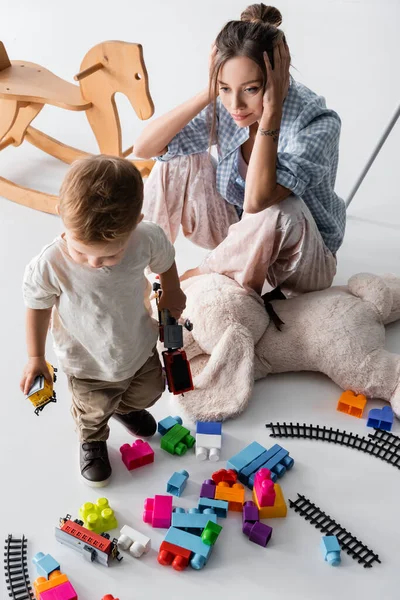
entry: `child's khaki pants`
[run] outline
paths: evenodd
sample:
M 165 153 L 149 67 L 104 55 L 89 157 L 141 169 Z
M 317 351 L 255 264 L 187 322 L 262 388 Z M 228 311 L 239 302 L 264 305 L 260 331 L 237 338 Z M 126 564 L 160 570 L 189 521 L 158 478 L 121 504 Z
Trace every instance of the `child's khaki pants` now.
M 73 376 L 68 376 L 68 382 L 69 388 L 72 393 L 72 402 L 71 413 L 74 419 L 82 442 L 107 441 L 109 434 L 108 420 L 115 412 L 124 414 L 150 407 L 160 398 L 165 388 L 165 378 L 157 351 L 154 348 L 154 353 L 138 371 L 130 378 L 116 382 L 108 382 L 90 379 L 79 379 Z

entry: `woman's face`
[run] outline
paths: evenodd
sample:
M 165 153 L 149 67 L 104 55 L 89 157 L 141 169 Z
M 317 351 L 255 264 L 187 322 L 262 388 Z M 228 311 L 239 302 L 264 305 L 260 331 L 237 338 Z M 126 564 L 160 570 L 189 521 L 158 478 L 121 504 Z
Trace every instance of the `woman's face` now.
M 258 65 L 248 57 L 241 56 L 230 59 L 221 67 L 218 77 L 218 88 L 221 101 L 239 127 L 248 127 L 261 119 L 263 108 L 263 80 L 262 73 Z

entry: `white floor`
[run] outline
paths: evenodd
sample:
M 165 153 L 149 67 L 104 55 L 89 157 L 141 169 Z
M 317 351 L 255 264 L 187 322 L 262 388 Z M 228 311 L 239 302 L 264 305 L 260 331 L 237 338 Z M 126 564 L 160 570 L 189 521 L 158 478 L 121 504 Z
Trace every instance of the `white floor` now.
M 389 600 L 398 597 L 398 511 L 400 492 L 400 475 L 394 468 L 372 457 L 344 448 L 306 441 L 281 441 L 296 461 L 294 468 L 281 481 L 285 497 L 295 499 L 297 491 L 305 494 L 379 554 L 383 563 L 368 571 L 344 554 L 340 568 L 334 569 L 323 562 L 319 547 L 321 534 L 289 509 L 288 518 L 271 522 L 274 529 L 272 540 L 267 550 L 252 544 L 241 534 L 241 516 L 235 512 L 222 522 L 224 528 L 214 552 L 205 570 L 197 572 L 189 568 L 181 574 L 159 565 L 156 556 L 164 531 L 152 529 L 141 520 L 144 499 L 165 491 L 166 481 L 175 470 L 186 468 L 190 474 L 190 481 L 183 497 L 173 504 L 187 508 L 196 505 L 201 482 L 210 476 L 214 469 L 224 467 L 227 459 L 254 439 L 269 447 L 273 442 L 263 424 L 270 421 L 295 421 L 332 426 L 367 435 L 366 421 L 339 414 L 335 409 L 340 390 L 323 376 L 306 374 L 271 377 L 257 384 L 249 409 L 238 419 L 224 424 L 223 459 L 219 464 L 197 463 L 192 453 L 180 459 L 160 451 L 158 435 L 152 442 L 156 455 L 155 464 L 129 473 L 119 458 L 119 445 L 131 440 L 119 424 L 112 424 L 109 448 L 113 471 L 112 483 L 103 492 L 116 512 L 120 525 L 127 523 L 151 536 L 153 549 L 146 557 L 136 560 L 129 557 L 107 569 L 98 565 L 88 565 L 78 554 L 56 542 L 54 532 L 59 518 L 70 512 L 75 519 L 81 503 L 98 498 L 99 494 L 80 481 L 78 469 L 78 445 L 69 411 L 69 398 L 65 378 L 61 373 L 57 385 L 58 404 L 48 406 L 39 418 L 34 415 L 30 404 L 18 390 L 19 379 L 25 359 L 23 302 L 21 296 L 21 278 L 25 264 L 43 245 L 60 231 L 60 220 L 1 199 L 0 208 L 0 240 L 2 287 L 0 316 L 2 337 L 2 429 L 0 444 L 2 487 L 0 521 L 0 538 L 4 539 L 7 533 L 24 534 L 29 538 L 29 559 L 38 551 L 52 554 L 73 583 L 81 600 L 98 600 L 108 592 L 122 600 L 133 600 L 143 596 L 154 600 L 163 596 L 202 598 L 206 589 L 217 595 L 226 594 L 234 598 L 263 595 L 273 600 L 282 598 L 312 600 L 358 597 L 368 599 L 379 597 Z M 378 273 L 390 271 L 399 273 L 399 208 L 394 199 L 387 207 L 385 215 L 379 214 L 371 188 L 375 180 L 371 174 L 351 207 L 345 242 L 339 254 L 338 283 L 344 283 L 351 274 L 366 270 Z M 29 148 L 8 149 L 2 169 L 11 177 L 55 192 L 65 167 Z M 181 271 L 196 264 L 202 253 L 183 239 L 179 239 L 177 260 Z M 166 393 L 153 411 L 157 419 L 177 412 Z M 387 343 L 391 350 L 400 352 L 400 324 L 388 328 Z M 3 577 L 0 587 L 6 599 L 6 589 Z M 379 406 L 380 402 L 370 402 L 368 408 Z M 393 431 L 400 433 L 400 425 L 396 423 Z M 363 218 L 363 203 L 368 217 Z M 31 580 L 36 575 L 31 567 Z

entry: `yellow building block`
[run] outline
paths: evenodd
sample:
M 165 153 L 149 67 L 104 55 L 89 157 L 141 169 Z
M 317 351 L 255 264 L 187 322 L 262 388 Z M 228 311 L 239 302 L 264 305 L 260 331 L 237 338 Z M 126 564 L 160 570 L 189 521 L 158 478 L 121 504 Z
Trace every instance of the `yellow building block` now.
M 243 485 L 239 483 L 234 483 L 231 488 L 228 482 L 224 481 L 220 481 L 216 487 L 215 498 L 217 500 L 223 500 L 228 502 L 228 510 L 240 512 L 243 510 L 243 506 L 245 498 L 245 490 Z
M 364 409 L 366 405 L 367 401 L 366 397 L 362 394 L 356 395 L 352 390 L 348 390 L 343 392 L 339 399 L 337 407 L 337 411 L 349 414 L 358 418 L 362 418 Z
M 48 580 L 44 577 L 38 577 L 34 582 L 34 589 L 35 595 L 37 600 L 40 600 L 40 594 L 43 592 L 58 586 L 69 581 L 67 576 L 56 570 L 49 574 L 49 578 Z
M 282 517 L 286 517 L 287 513 L 287 508 L 280 485 L 275 483 L 274 488 L 276 494 L 274 506 L 260 507 L 255 488 L 253 488 L 253 499 L 259 511 L 259 518 L 262 519 L 275 518 Z
M 84 503 L 79 510 L 79 516 L 84 522 L 84 527 L 99 534 L 118 527 L 118 523 L 115 516 L 114 512 L 109 505 L 108 498 L 99 498 L 95 504 L 88 502 Z

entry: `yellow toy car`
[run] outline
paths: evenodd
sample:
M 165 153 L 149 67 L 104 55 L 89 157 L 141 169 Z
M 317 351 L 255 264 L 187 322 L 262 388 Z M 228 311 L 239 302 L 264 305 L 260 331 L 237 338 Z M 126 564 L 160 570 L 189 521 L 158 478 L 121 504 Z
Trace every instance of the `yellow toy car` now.
M 56 402 L 56 393 L 53 388 L 53 383 L 48 382 L 43 375 L 38 375 L 35 379 L 26 397 L 29 399 L 35 408 L 35 413 L 38 417 L 40 411 L 42 411 L 45 406 L 51 402 Z M 53 367 L 50 363 L 46 363 L 55 384 L 57 379 L 56 375 L 57 369 Z

